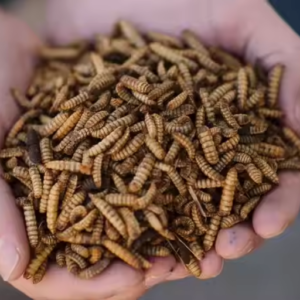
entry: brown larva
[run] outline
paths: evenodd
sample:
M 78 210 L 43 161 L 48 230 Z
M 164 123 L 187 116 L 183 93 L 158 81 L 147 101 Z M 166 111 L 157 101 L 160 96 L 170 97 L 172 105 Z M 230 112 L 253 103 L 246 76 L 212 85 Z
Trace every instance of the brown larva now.
M 210 131 L 208 127 L 204 126 L 202 127 L 200 127 L 198 131 L 198 137 L 204 153 L 204 155 L 206 159 L 209 163 L 213 165 L 217 164 L 219 160 L 219 156 Z
M 109 204 L 102 199 L 96 197 L 92 195 L 90 195 L 91 198 L 94 204 L 99 210 L 109 221 L 117 230 L 122 236 L 126 238 L 128 235 L 125 223 L 124 222 L 121 218 L 116 210 Z

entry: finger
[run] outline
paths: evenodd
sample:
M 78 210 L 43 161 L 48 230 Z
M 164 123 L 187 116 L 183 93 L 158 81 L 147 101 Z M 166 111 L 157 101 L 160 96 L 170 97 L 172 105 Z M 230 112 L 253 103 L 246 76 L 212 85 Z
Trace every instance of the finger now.
M 200 265 L 202 272 L 200 279 L 206 279 L 213 278 L 217 276 L 222 272 L 223 266 L 223 261 L 221 257 L 217 254 L 215 250 L 212 250 L 207 253 L 206 253 L 205 257 L 200 263 Z M 183 264 L 184 263 L 177 263 L 176 267 L 175 268 L 167 278 L 168 281 L 171 281 L 181 279 L 190 276 L 190 275 Z
M 300 174 L 292 173 L 288 173 L 280 175 L 280 186 L 267 195 L 262 201 L 254 212 L 253 221 L 253 228 L 258 235 L 264 238 L 270 238 L 278 235 L 284 231 L 295 219 L 299 213 L 300 205 L 300 201 L 299 197 L 300 193 Z
M 37 299 L 49 298 L 51 294 L 51 299 L 62 300 L 73 299 L 71 300 L 94 299 L 96 300 L 101 299 L 112 298 L 130 289 L 134 290 L 140 288 L 139 286 L 143 283 L 144 277 L 142 273 L 133 269 L 121 262 L 116 262 L 99 276 L 93 279 L 87 280 L 86 281 L 75 277 L 64 269 L 61 269 L 56 266 L 51 267 L 42 281 L 38 284 L 34 285 L 28 280 L 21 278 L 19 280 L 12 282 L 13 286 L 20 290 L 28 296 Z
M 15 205 L 14 199 L 8 186 L 0 179 L 0 253 L 0 273 L 4 281 L 13 280 L 21 276 L 25 268 L 29 258 L 29 253 L 28 244 L 21 216 Z
M 228 229 L 223 229 L 219 232 L 216 243 L 216 251 L 219 255 L 225 259 L 234 259 L 239 258 L 251 252 L 262 244 L 262 238 L 257 235 L 254 231 L 250 225 L 245 223 L 246 224 L 241 224 L 237 225 L 232 228 Z
M 147 271 L 145 275 L 145 285 L 149 288 L 160 283 L 165 281 L 168 276 L 170 276 L 170 275 L 176 266 L 176 262 L 175 257 L 172 256 L 168 257 L 163 257 L 165 258 L 158 257 L 152 258 L 151 261 L 153 264 L 152 268 Z

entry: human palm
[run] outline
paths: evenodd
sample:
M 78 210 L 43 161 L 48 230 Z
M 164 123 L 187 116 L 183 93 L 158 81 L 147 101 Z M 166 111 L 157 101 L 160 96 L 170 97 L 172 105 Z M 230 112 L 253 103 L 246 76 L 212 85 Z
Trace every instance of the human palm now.
M 174 34 L 178 34 L 182 29 L 190 28 L 199 33 L 203 41 L 208 44 L 220 46 L 244 57 L 251 62 L 259 61 L 267 70 L 277 63 L 284 64 L 286 68 L 280 97 L 281 105 L 285 113 L 287 124 L 300 132 L 300 106 L 299 102 L 300 92 L 300 69 L 297 65 L 297 53 L 300 48 L 300 39 L 276 14 L 265 0 L 221 0 L 175 0 L 171 2 L 154 0 L 148 2 L 137 0 L 112 0 L 110 4 L 95 0 L 79 0 L 75 2 L 70 0 L 52 0 L 48 5 L 48 36 L 53 42 L 64 43 L 83 37 L 89 38 L 100 32 L 108 32 L 117 19 L 122 18 L 130 20 L 144 30 L 149 29 Z M 187 276 L 184 267 L 173 258 L 159 258 L 154 261 L 154 266 L 144 274 L 120 263 L 116 263 L 98 278 L 88 281 L 83 281 L 74 277 L 63 270 L 52 268 L 41 283 L 35 286 L 28 281 L 20 277 L 28 260 L 28 248 L 22 222 L 14 203 L 9 189 L 4 182 L 0 181 L 1 202 L 0 217 L 0 271 L 6 267 L 7 272 L 2 274 L 15 287 L 35 299 L 112 299 L 136 299 L 152 286 L 165 281 L 178 279 Z M 230 229 L 223 230 L 218 234 L 215 250 L 210 251 L 201 263 L 203 279 L 217 276 L 222 270 L 222 260 L 238 258 L 250 252 L 259 246 L 263 240 L 280 234 L 295 219 L 300 207 L 300 200 L 297 196 L 300 192 L 300 175 L 287 173 L 282 175 L 279 187 L 263 199 L 255 211 L 252 223 L 238 225 Z M 17 107 L 9 96 L 10 86 L 25 87 L 33 67 L 35 50 L 39 43 L 32 33 L 14 20 L 6 17 L 1 19 L 0 34 L 0 59 L 1 63 L 0 78 L 1 108 L 0 112 L 1 140 L 17 115 Z M 1 257 L 11 257 L 14 249 L 18 249 L 19 259 L 13 272 L 10 274 L 12 262 L 8 258 L 4 261 Z M 4 248 L 11 255 L 1 252 Z

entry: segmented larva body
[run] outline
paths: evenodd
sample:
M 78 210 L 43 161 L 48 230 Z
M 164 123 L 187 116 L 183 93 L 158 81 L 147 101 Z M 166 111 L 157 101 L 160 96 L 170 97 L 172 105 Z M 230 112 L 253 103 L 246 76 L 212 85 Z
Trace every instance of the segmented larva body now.
M 237 171 L 235 168 L 231 168 L 227 173 L 224 185 L 220 202 L 219 210 L 218 214 L 221 216 L 228 216 L 231 212 L 234 200 L 234 196 L 238 178 L 237 177 Z
M 210 164 L 214 165 L 218 163 L 219 159 L 219 156 L 210 131 L 208 127 L 204 126 L 200 128 L 199 127 L 198 136 L 198 137 L 204 153 L 204 155 L 209 164 Z

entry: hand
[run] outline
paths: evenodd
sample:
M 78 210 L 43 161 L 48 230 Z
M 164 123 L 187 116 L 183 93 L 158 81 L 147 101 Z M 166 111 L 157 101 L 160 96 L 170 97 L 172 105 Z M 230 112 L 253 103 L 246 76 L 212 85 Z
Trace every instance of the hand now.
M 267 69 L 280 62 L 287 67 L 281 91 L 281 102 L 287 117 L 287 124 L 300 132 L 298 97 L 300 92 L 297 85 L 300 79 L 300 71 L 295 64 L 300 43 L 296 34 L 282 21 L 264 0 L 228 0 L 225 7 L 223 0 L 176 0 L 171 2 L 152 1 L 147 5 L 139 0 L 117 0 L 99 7 L 99 1 L 94 0 L 76 1 L 76 7 L 73 1 L 67 0 L 62 1 L 52 0 L 49 4 L 49 36 L 55 41 L 64 43 L 83 36 L 88 37 L 100 31 L 107 32 L 118 18 L 125 18 L 132 21 L 144 30 L 149 29 L 171 33 L 179 33 L 181 29 L 190 28 L 198 32 L 204 42 L 222 47 L 243 56 L 252 62 L 259 60 Z M 14 286 L 35 299 L 130 299 L 135 300 L 149 287 L 164 281 L 182 278 L 187 275 L 183 267 L 172 258 L 156 260 L 153 268 L 144 275 L 120 263 L 115 265 L 97 279 L 87 282 L 75 279 L 64 271 L 53 268 L 41 283 L 35 286 L 21 278 L 12 282 Z M 261 244 L 262 240 L 278 235 L 293 221 L 299 210 L 300 201 L 297 197 L 300 189 L 297 185 L 300 176 L 295 174 L 284 174 L 281 178 L 281 184 L 279 188 L 268 195 L 255 211 L 253 224 L 240 225 L 228 230 L 222 230 L 217 238 L 216 251 L 211 251 L 201 263 L 203 271 L 202 278 L 209 278 L 218 275 L 222 268 L 222 258 L 229 259 L 241 257 Z M 11 278 L 16 279 L 26 264 L 28 255 L 21 223 L 15 216 L 17 213 L 12 205 L 11 195 L 3 199 L 3 207 L 10 205 L 6 211 L 2 208 L 0 218 L 0 231 L 7 228 L 3 226 L 13 219 L 16 227 L 8 229 L 14 231 L 9 235 L 20 250 L 21 260 Z M 15 78 L 7 84 L 16 85 Z M 10 126 L 12 121 L 7 121 L 5 128 Z M 7 120 L 14 116 L 12 112 L 9 118 L 6 114 Z

